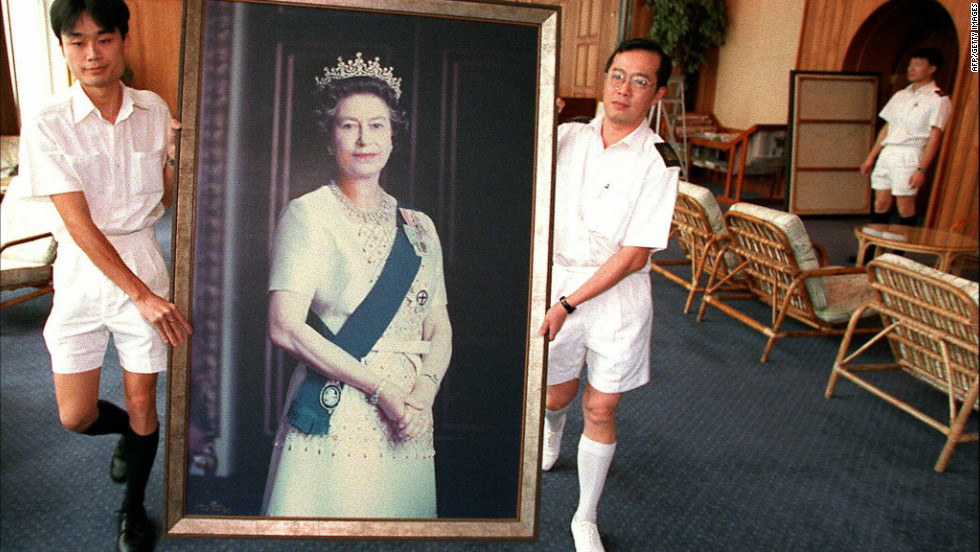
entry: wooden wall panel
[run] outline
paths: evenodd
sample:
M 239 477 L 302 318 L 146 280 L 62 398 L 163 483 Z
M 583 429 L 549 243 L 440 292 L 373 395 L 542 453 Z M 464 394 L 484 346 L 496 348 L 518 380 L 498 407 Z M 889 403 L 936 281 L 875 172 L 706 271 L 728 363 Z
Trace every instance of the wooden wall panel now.
M 937 161 L 933 187 L 934 191 L 925 218 L 925 226 L 946 229 L 961 219 L 973 219 L 972 226 L 967 225 L 967 230 L 973 233 L 977 232 L 978 184 L 978 105 L 978 79 L 969 67 L 970 49 L 970 3 L 962 0 L 937 0 L 948 12 L 956 27 L 959 43 L 961 64 L 952 94 L 953 114 Z M 886 4 L 888 0 L 808 0 L 802 29 L 797 66 L 799 70 L 816 70 L 841 71 L 846 53 L 862 23 L 877 9 Z
M 977 215 L 980 210 L 980 175 L 978 171 L 978 151 L 980 144 L 978 121 L 978 81 L 976 73 L 971 72 L 969 55 L 963 55 L 957 84 L 952 93 L 953 113 L 938 160 L 935 179 L 935 190 L 927 215 L 927 223 L 935 228 L 948 229 L 961 220 L 968 221 L 963 230 L 971 235 L 978 235 Z
M 127 0 L 131 15 L 130 22 L 130 45 L 127 61 L 134 75 L 133 87 L 150 90 L 160 95 L 168 104 L 173 114 L 177 115 L 177 101 L 179 85 L 179 76 L 181 25 L 183 11 L 181 0 Z
M 528 3 L 563 6 L 562 21 L 559 94 L 566 97 L 600 98 L 605 59 L 617 44 L 620 13 L 620 0 L 523 0 Z M 182 0 L 127 0 L 131 13 L 131 43 L 128 61 L 134 75 L 134 86 L 157 92 L 166 100 L 172 111 L 176 113 L 179 84 L 179 63 L 182 9 Z
M 5 33 L 5 29 L 0 28 L 0 50 L 2 50 L 2 67 L 0 67 L 0 134 L 5 135 L 19 135 L 20 131 L 19 115 L 14 97 L 13 84 L 10 72 L 8 59 L 7 44 Z

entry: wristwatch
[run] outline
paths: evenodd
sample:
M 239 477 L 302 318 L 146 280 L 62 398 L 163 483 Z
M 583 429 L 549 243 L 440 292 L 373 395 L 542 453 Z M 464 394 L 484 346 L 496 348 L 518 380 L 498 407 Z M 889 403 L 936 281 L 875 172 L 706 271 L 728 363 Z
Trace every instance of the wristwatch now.
M 572 313 L 578 308 L 569 304 L 565 296 L 559 298 L 560 305 L 561 304 L 568 314 Z

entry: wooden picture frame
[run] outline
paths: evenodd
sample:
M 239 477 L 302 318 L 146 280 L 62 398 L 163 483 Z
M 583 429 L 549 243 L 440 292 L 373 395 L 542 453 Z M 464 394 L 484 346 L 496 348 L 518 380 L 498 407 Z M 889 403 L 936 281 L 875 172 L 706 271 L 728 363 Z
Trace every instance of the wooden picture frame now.
M 868 177 L 861 174 L 860 167 L 875 141 L 877 116 L 876 103 L 879 75 L 866 73 L 811 71 L 791 71 L 789 118 L 787 137 L 787 202 L 789 212 L 802 215 L 862 215 L 871 212 L 872 194 Z
M 555 107 L 559 17 L 558 7 L 466 1 L 268 0 L 185 0 L 180 111 L 181 125 L 174 241 L 174 303 L 191 318 L 195 330 L 187 343 L 172 350 L 167 398 L 164 532 L 177 537 L 484 538 L 533 539 L 537 531 L 541 422 L 547 343 L 537 334 L 547 307 L 552 210 Z M 400 105 L 410 122 L 381 176 L 386 191 L 430 216 L 441 239 L 450 316 L 453 326 L 453 357 L 434 407 L 438 516 L 426 519 L 348 519 L 263 517 L 259 509 L 271 450 L 293 361 L 269 341 L 267 327 L 269 253 L 279 213 L 290 200 L 325 184 L 322 168 L 326 145 L 309 117 L 315 77 L 360 51 L 366 60 L 378 57 L 402 79 Z

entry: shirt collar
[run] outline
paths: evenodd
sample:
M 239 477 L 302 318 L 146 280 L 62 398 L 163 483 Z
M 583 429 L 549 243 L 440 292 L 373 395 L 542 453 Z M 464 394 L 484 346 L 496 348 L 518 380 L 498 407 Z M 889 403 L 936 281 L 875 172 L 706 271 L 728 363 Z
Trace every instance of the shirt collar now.
M 634 149 L 642 147 L 643 141 L 653 132 L 648 124 L 642 123 L 628 135 L 615 144 L 609 147 L 619 144 L 623 144 L 627 147 Z M 601 130 L 603 115 L 598 115 L 588 124 L 601 139 Z
M 914 94 L 931 93 L 939 89 L 935 82 L 936 81 L 930 81 L 919 88 L 915 90 L 912 89 L 912 84 L 907 85 L 907 89 Z
M 76 81 L 70 86 L 69 91 L 73 116 L 73 122 L 77 124 L 94 112 L 99 116 L 97 109 L 91 100 L 83 90 L 79 81 Z M 134 99 L 131 88 L 123 85 L 122 102 L 119 113 L 116 118 L 116 122 L 124 120 L 130 116 L 136 107 L 144 107 L 137 103 Z

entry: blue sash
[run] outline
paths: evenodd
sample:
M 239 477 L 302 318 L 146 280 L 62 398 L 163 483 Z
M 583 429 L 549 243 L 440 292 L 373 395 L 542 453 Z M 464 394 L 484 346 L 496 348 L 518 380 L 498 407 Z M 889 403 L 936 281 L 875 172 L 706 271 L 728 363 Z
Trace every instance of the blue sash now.
M 404 229 L 405 222 L 399 205 L 397 213 L 397 231 L 391 251 L 376 283 L 336 334 L 330 331 L 318 316 L 310 310 L 306 323 L 327 339 L 335 344 L 359 361 L 367 355 L 381 337 L 395 316 L 419 270 L 421 261 Z M 304 433 L 312 435 L 328 434 L 330 419 L 333 409 L 339 402 L 344 383 L 329 380 L 315 370 L 308 368 L 306 376 L 291 403 L 287 415 L 287 421 L 296 428 Z

